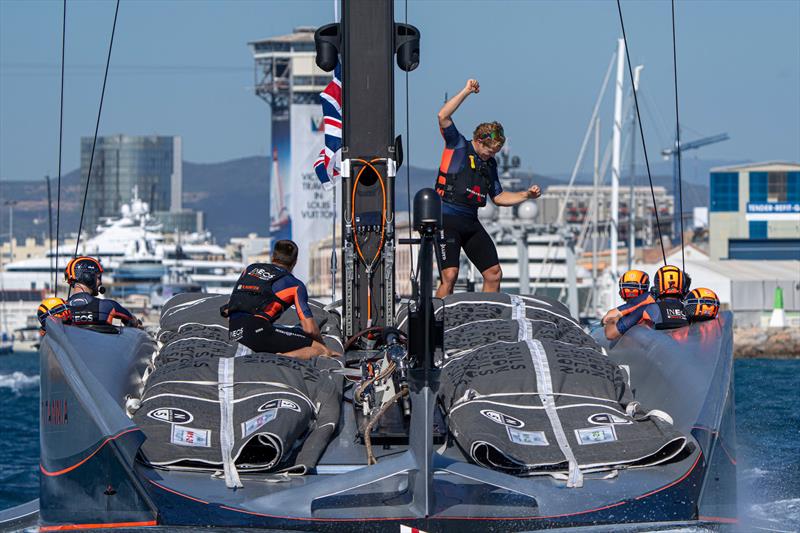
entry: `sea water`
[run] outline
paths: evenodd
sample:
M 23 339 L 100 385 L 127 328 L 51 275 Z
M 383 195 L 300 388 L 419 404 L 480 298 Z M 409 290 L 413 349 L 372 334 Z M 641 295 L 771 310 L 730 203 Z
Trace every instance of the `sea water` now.
M 741 531 L 800 531 L 800 360 L 776 360 L 754 359 L 735 361 L 737 450 Z M 37 353 L 17 353 L 0 357 L 0 426 L 3 443 L 0 447 L 0 510 L 38 497 L 38 468 L 39 362 Z

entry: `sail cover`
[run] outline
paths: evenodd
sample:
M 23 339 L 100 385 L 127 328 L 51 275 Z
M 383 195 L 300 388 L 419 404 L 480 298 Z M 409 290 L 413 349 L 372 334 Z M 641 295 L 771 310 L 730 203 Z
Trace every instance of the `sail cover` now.
M 668 461 L 681 454 L 687 444 L 686 437 L 674 429 L 667 414 L 659 411 L 646 411 L 636 402 L 626 372 L 612 361 L 569 315 L 564 306 L 550 299 L 496 294 L 467 294 L 448 297 L 437 311 L 445 325 L 445 352 L 439 363 L 442 372 L 439 398 L 448 418 L 449 430 L 462 450 L 477 464 L 518 475 L 549 474 L 566 477 L 570 486 L 580 486 L 583 474 L 596 471 L 649 466 Z
M 218 309 L 226 301 L 226 297 L 202 295 L 180 295 L 166 304 L 163 310 L 158 338 L 162 346 L 154 361 L 154 369 L 147 379 L 140 406 L 132 417 L 148 437 L 141 449 L 147 461 L 154 466 L 214 470 L 237 471 L 289 470 L 302 473 L 315 466 L 337 425 L 340 413 L 342 378 L 330 370 L 341 368 L 337 360 L 320 358 L 307 362 L 275 354 L 252 353 L 237 343 L 228 341 L 227 326 Z

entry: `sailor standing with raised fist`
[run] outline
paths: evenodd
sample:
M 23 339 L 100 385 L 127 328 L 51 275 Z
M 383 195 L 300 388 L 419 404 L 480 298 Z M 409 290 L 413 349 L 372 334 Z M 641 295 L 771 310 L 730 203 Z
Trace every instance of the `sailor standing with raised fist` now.
M 442 211 L 444 240 L 436 247 L 441 269 L 441 283 L 435 295 L 440 298 L 452 293 L 454 285 L 458 277 L 460 252 L 462 248 L 468 258 L 483 275 L 483 292 L 498 292 L 502 275 L 495 244 L 478 219 L 478 208 L 485 206 L 489 197 L 497 206 L 513 206 L 541 195 L 540 187 L 535 185 L 524 191 L 513 192 L 503 191 L 497 172 L 497 163 L 494 157 L 504 145 L 505 139 L 503 128 L 499 122 L 480 123 L 473 132 L 471 140 L 467 140 L 457 129 L 451 117 L 469 95 L 480 93 L 480 86 L 477 80 L 469 79 L 463 89 L 444 104 L 438 113 L 438 122 L 445 144 L 435 188 L 443 201 Z

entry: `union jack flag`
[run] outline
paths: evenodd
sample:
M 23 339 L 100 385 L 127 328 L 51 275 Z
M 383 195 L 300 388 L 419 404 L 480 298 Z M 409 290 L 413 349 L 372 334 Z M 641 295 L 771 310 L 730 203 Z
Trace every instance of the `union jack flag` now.
M 323 110 L 325 145 L 314 164 L 315 171 L 324 189 L 329 190 L 335 186 L 340 175 L 341 161 L 342 129 L 342 97 L 341 64 L 337 63 L 332 80 L 320 94 L 320 99 Z

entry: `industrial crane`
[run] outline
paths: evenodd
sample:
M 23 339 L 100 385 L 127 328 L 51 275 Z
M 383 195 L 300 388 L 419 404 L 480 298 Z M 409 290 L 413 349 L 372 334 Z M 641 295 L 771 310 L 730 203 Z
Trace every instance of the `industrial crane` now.
M 680 188 L 679 179 L 679 159 L 676 154 L 696 149 L 712 144 L 724 141 L 730 138 L 727 133 L 723 133 L 679 144 L 676 139 L 675 146 L 668 148 L 662 150 L 661 154 L 666 159 L 673 158 L 673 194 L 676 199 L 673 215 L 672 234 L 672 241 L 675 243 L 680 241 L 681 226 L 680 222 L 682 215 L 682 207 L 678 204 L 677 200 Z

